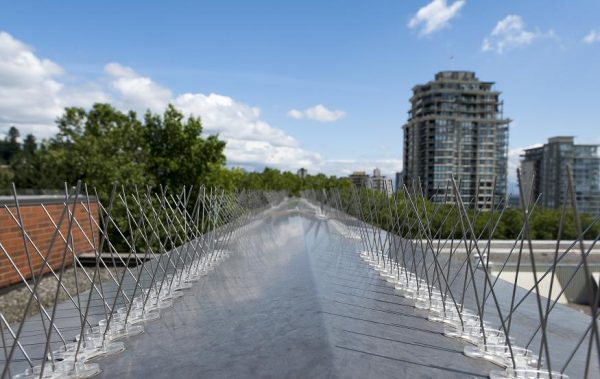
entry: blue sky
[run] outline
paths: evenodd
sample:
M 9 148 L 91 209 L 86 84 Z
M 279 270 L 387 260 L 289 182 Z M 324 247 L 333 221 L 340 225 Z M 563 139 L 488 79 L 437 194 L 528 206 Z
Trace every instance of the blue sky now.
M 171 101 L 184 111 L 202 116 L 208 132 L 218 133 L 229 142 L 228 153 L 231 164 L 249 168 L 267 165 L 292 170 L 304 165 L 311 170 L 341 175 L 356 169 L 371 170 L 378 165 L 387 175 L 401 169 L 402 131 L 413 85 L 431 80 L 437 71 L 449 69 L 474 70 L 481 80 L 495 81 L 505 103 L 505 115 L 514 120 L 510 133 L 512 172 L 520 148 L 542 142 L 553 135 L 575 135 L 579 142 L 600 144 L 600 1 L 507 0 L 499 1 L 466 0 L 342 1 L 217 1 L 40 2 L 0 0 L 0 133 L 11 124 L 42 137 L 53 134 L 52 121 L 64 105 L 88 106 L 95 101 L 109 101 L 121 108 L 159 110 Z

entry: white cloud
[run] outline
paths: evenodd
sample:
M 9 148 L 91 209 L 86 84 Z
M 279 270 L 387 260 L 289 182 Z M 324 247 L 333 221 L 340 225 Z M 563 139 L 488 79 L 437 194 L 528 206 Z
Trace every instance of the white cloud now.
M 585 43 L 588 44 L 592 44 L 598 42 L 600 42 L 600 32 L 595 31 L 597 30 L 592 30 L 581 40 Z
M 0 31 L 0 131 L 14 125 L 19 128 L 22 134 L 33 133 L 42 137 L 47 137 L 55 133 L 57 129 L 53 122 L 62 112 L 65 106 L 73 105 L 78 106 L 88 106 L 95 102 L 108 100 L 106 94 L 91 83 L 81 86 L 66 87 L 59 79 L 65 75 L 63 69 L 55 63 L 47 59 L 41 59 L 35 55 L 32 48 L 5 32 Z
M 171 91 L 136 72 L 132 69 L 112 62 L 104 68 L 111 78 L 111 86 L 116 89 L 124 109 L 133 108 L 137 110 L 151 109 L 160 112 L 170 102 L 185 114 L 199 116 L 207 133 L 217 134 L 227 143 L 225 152 L 230 165 L 237 165 L 248 168 L 266 166 L 284 169 L 293 169 L 301 167 L 315 167 L 323 158 L 317 153 L 301 148 L 296 140 L 280 129 L 273 127 L 261 118 L 260 109 L 240 102 L 230 97 L 218 94 L 186 93 L 173 97 Z M 312 117 L 331 118 L 339 114 L 314 107 L 306 111 L 306 117 Z
M 111 78 L 110 84 L 117 92 L 123 108 L 141 110 L 149 108 L 156 112 L 162 112 L 167 104 L 171 103 L 186 115 L 193 115 L 201 118 L 205 133 L 216 134 L 227 143 L 225 151 L 229 164 L 250 169 L 267 166 L 283 169 L 295 169 L 303 166 L 314 167 L 323 158 L 318 154 L 299 147 L 297 141 L 280 129 L 271 126 L 260 118 L 261 114 L 260 109 L 235 100 L 230 97 L 218 94 L 184 93 L 173 97 L 170 90 L 139 74 L 132 69 L 113 62 L 104 68 Z
M 149 78 L 140 75 L 132 69 L 121 65 L 117 63 L 110 63 L 105 66 L 105 71 L 110 77 L 112 87 L 116 90 L 123 102 L 124 107 L 143 112 L 148 109 L 155 111 L 163 111 L 170 100 L 172 95 L 170 90 L 161 86 L 154 82 Z
M 316 169 L 323 160 L 322 156 L 315 152 L 309 151 L 297 146 L 280 146 L 264 141 L 227 138 L 226 154 L 229 164 L 249 168 L 253 168 L 267 166 L 282 169 L 289 169 L 293 170 L 302 167 L 309 169 Z
M 295 119 L 300 119 L 304 118 L 313 120 L 321 122 L 331 122 L 336 121 L 346 116 L 345 112 L 341 110 L 331 110 L 320 104 L 309 108 L 302 111 L 301 110 L 293 109 L 288 112 L 288 116 Z
M 297 141 L 279 129 L 272 127 L 266 122 L 260 118 L 260 109 L 236 101 L 230 97 L 216 94 L 205 95 L 200 93 L 185 93 L 172 100 L 173 104 L 185 114 L 192 114 L 201 117 L 205 130 L 211 133 L 220 133 L 221 137 L 255 141 L 265 141 L 277 146 L 297 146 Z
M 327 174 L 347 175 L 356 170 L 371 170 L 377 166 L 390 175 L 402 167 L 400 160 L 327 160 L 320 153 L 304 149 L 292 136 L 262 120 L 260 109 L 220 94 L 186 93 L 175 95 L 167 88 L 130 68 L 117 63 L 106 64 L 103 76 L 93 81 L 72 80 L 62 67 L 51 61 L 36 56 L 32 48 L 4 32 L 0 32 L 0 134 L 10 125 L 16 125 L 23 134 L 30 133 L 42 138 L 49 137 L 57 131 L 53 121 L 59 117 L 67 106 L 80 106 L 86 108 L 97 102 L 109 102 L 123 110 L 133 109 L 142 112 L 149 109 L 159 113 L 170 102 L 187 115 L 193 114 L 201 117 L 206 132 L 219 135 L 227 143 L 225 152 L 230 165 L 252 169 L 267 166 L 288 170 L 295 170 L 304 166 L 311 173 L 323 172 Z M 323 121 L 335 121 L 346 114 L 339 110 L 332 111 L 321 105 L 299 111 L 300 117 Z
M 428 4 L 419 9 L 415 15 L 411 19 L 408 24 L 409 29 L 414 29 L 422 26 L 419 35 L 429 35 L 448 26 L 451 19 L 458 15 L 461 8 L 466 4 L 466 0 L 458 0 L 449 5 L 446 0 L 434 0 Z
M 303 112 L 295 109 L 293 109 L 288 112 L 288 116 L 295 119 L 300 119 L 304 117 L 304 116 Z
M 484 39 L 482 46 L 482 50 L 486 52 L 491 51 L 501 54 L 506 51 L 515 48 L 529 45 L 538 39 L 545 36 L 547 37 L 556 38 L 555 32 L 551 30 L 545 33 L 543 33 L 538 30 L 533 31 L 527 30 L 524 22 L 521 16 L 512 14 L 499 21 L 494 28 L 489 36 Z

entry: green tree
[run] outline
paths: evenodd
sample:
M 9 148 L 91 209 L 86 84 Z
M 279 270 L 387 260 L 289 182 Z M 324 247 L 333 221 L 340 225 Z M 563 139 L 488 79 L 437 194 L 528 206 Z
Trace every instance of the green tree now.
M 146 141 L 144 139 L 142 123 L 137 119 L 135 112 L 122 113 L 108 104 L 95 104 L 89 112 L 81 108 L 67 108 L 63 116 L 57 120 L 59 131 L 56 136 L 50 139 L 46 152 L 51 161 L 46 163 L 56 166 L 56 176 L 54 186 L 60 188 L 62 182 L 74 183 L 79 180 L 85 181 L 90 187 L 96 187 L 101 196 L 107 196 L 111 189 L 112 183 L 117 182 L 127 186 L 153 184 L 153 179 L 148 173 L 146 167 L 149 154 Z
M 28 136 L 24 142 L 23 153 L 13 168 L 14 172 L 22 172 L 17 178 L 20 185 L 31 188 L 61 188 L 64 182 L 72 184 L 79 180 L 85 181 L 89 187 L 94 187 L 104 199 L 108 196 L 115 182 L 130 188 L 150 186 L 156 188 L 160 186 L 177 191 L 185 185 L 201 185 L 210 176 L 213 184 L 218 185 L 218 176 L 214 173 L 223 173 L 225 161 L 224 151 L 225 143 L 216 136 L 202 137 L 202 126 L 199 118 L 186 118 L 170 104 L 162 115 L 147 112 L 143 121 L 139 120 L 135 112 L 122 112 L 107 104 L 96 104 L 88 111 L 82 108 L 66 108 L 64 113 L 57 121 L 59 131 L 55 136 L 43 143 L 40 149 L 36 148 L 37 144 L 34 138 Z M 36 175 L 45 171 L 48 175 Z
M 0 167 L 0 194 L 7 195 L 11 193 L 11 183 L 13 182 L 14 178 L 12 171 L 9 168 L 5 167 Z
M 0 141 L 0 159 L 2 164 L 9 164 L 12 160 L 18 153 L 20 150 L 20 145 L 18 141 L 20 134 L 19 130 L 15 126 L 10 127 L 6 136 L 3 141 Z
M 38 151 L 38 147 L 36 139 L 32 134 L 28 134 L 23 142 L 22 147 L 11 161 L 10 165 L 13 176 L 12 180 L 14 181 L 17 188 L 33 188 L 39 186 L 43 180 L 42 176 L 45 176 L 41 162 L 41 157 Z
M 183 115 L 170 104 L 162 116 L 146 112 L 143 136 L 148 148 L 147 164 L 149 173 L 157 183 L 179 189 L 186 185 L 198 185 L 204 183 L 204 179 L 210 176 L 214 184 L 221 184 L 216 180 L 215 173 L 225 174 L 222 169 L 225 163 L 225 156 L 223 152 L 225 147 L 225 142 L 218 139 L 218 136 L 210 136 L 205 139 L 201 138 L 202 126 L 199 118 L 190 117 L 185 120 Z

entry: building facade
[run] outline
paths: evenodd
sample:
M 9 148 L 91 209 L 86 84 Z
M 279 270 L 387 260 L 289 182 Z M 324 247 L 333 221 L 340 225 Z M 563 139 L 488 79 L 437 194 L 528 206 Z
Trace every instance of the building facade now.
M 393 192 L 392 180 L 385 177 L 385 175 L 381 175 L 381 169 L 375 168 L 373 172 L 373 176 L 368 175 L 365 171 L 356 171 L 351 174 L 349 178 L 353 185 L 358 188 L 365 188 L 380 192 L 385 194 L 390 197 Z
M 379 168 L 375 168 L 373 172 L 373 176 L 371 178 L 371 188 L 376 191 L 386 194 L 387 196 L 391 196 L 393 192 L 392 189 L 392 180 L 387 178 L 383 174 L 382 176 Z
M 600 214 L 600 158 L 598 154 L 598 145 L 585 144 L 581 145 L 574 144 L 574 138 L 570 136 L 552 137 L 542 146 L 525 150 L 522 156 L 521 167 L 521 174 L 525 198 L 529 203 L 540 197 L 540 205 L 550 208 L 559 208 L 567 198 L 567 165 L 572 166 L 574 185 L 579 211 L 596 215 Z
M 493 89 L 494 83 L 479 81 L 474 72 L 462 71 L 446 71 L 436 74 L 434 80 L 414 87 L 408 121 L 403 127 L 404 134 L 403 181 L 407 186 L 420 186 L 425 196 L 433 201 L 442 201 L 453 194 L 453 189 L 447 186 L 451 176 L 460 184 L 460 194 L 465 204 L 472 204 L 479 208 L 490 209 L 494 204 L 505 203 L 507 194 L 508 136 L 510 120 L 503 117 L 503 103 L 500 99 L 500 92 Z
M 63 222 L 60 229 L 64 236 L 70 236 L 70 253 L 63 257 L 67 250 L 63 239 L 54 241 L 53 235 L 56 230 L 55 222 L 63 217 L 65 213 L 65 197 L 48 195 L 30 195 L 28 196 L 19 196 L 19 206 L 22 213 L 22 225 L 26 229 L 29 240 L 28 247 L 24 246 L 22 236 L 18 231 L 17 217 L 17 207 L 12 196 L 0 196 L 0 241 L 6 253 L 0 253 L 0 289 L 10 285 L 22 282 L 20 274 L 29 280 L 32 275 L 29 264 L 34 268 L 33 273 L 47 273 L 53 270 L 59 270 L 63 267 L 70 267 L 75 260 L 74 255 L 79 256 L 84 253 L 94 253 L 93 247 L 89 242 L 95 238 L 99 242 L 100 231 L 99 227 L 90 225 L 88 211 L 81 206 L 74 207 L 69 199 L 69 207 L 77 209 L 73 213 L 73 220 L 79 227 L 73 228 L 70 235 L 67 222 Z M 92 217 L 97 220 L 99 215 L 98 203 L 95 197 L 90 197 L 89 209 Z M 17 269 L 10 263 L 9 255 Z
M 402 190 L 403 186 L 403 172 L 396 172 L 395 177 L 395 187 L 394 191 L 397 192 Z
M 350 180 L 355 187 L 360 188 L 371 188 L 371 180 L 369 175 L 364 171 L 354 171 L 349 177 Z

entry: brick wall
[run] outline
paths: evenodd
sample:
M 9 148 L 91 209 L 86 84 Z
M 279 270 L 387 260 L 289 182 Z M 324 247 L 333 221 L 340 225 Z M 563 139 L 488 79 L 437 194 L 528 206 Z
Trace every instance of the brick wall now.
M 37 275 L 40 269 L 44 266 L 44 273 L 49 272 L 48 267 L 44 265 L 42 259 L 35 249 L 34 244 L 44 257 L 47 253 L 53 235 L 56 229 L 41 204 L 45 206 L 54 223 L 58 224 L 64 211 L 63 221 L 60 229 L 66 240 L 69 221 L 64 203 L 57 199 L 46 199 L 40 196 L 39 200 L 30 199 L 26 202 L 19 202 L 24 226 L 27 233 L 33 242 L 27 242 L 27 247 L 29 251 L 33 272 Z M 4 204 L 0 204 L 0 242 L 16 264 L 23 275 L 29 279 L 31 275 L 20 228 L 11 216 L 10 211 L 18 221 L 17 208 L 9 201 L 4 201 Z M 72 231 L 75 254 L 94 252 L 86 237 L 92 242 L 92 231 L 94 231 L 96 242 L 98 241 L 98 229 L 90 227 L 89 216 L 82 204 L 78 202 L 75 213 L 75 218 L 81 226 L 80 229 L 74 221 Z M 3 251 L 0 248 L 0 288 L 16 283 L 22 281 Z M 65 241 L 57 234 L 53 247 L 49 255 L 48 261 L 54 270 L 60 269 L 66 245 Z M 98 206 L 96 202 L 90 200 L 90 207 L 94 218 L 98 223 Z M 66 265 L 72 265 L 74 259 L 71 250 L 68 250 L 65 260 Z M 74 206 L 70 203 L 70 210 Z

